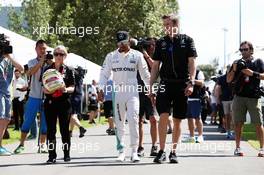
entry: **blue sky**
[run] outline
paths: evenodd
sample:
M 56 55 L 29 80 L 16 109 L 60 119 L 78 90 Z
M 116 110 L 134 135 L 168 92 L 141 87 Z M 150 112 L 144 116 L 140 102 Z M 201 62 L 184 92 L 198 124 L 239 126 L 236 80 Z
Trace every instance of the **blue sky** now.
M 229 30 L 226 34 L 227 38 L 226 37 L 227 58 L 230 53 L 233 53 L 238 50 L 239 44 L 238 26 L 239 12 L 239 0 L 178 0 L 180 7 L 179 13 L 181 21 L 181 32 L 189 35 L 194 38 L 199 57 L 197 58 L 198 64 L 208 64 L 213 58 L 218 57 L 219 59 L 220 65 L 223 65 L 224 49 L 224 35 L 223 28 L 227 28 Z M 254 46 L 260 46 L 264 47 L 264 1 L 262 0 L 241 0 L 242 4 L 242 40 L 248 40 L 252 42 Z M 3 6 L 11 3 L 14 6 L 20 6 L 22 0 L 0 0 Z

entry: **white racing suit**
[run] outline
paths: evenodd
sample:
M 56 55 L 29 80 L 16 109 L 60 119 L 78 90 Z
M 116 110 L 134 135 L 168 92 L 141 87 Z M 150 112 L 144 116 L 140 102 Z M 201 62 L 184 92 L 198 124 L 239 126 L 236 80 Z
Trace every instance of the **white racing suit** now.
M 110 76 L 112 70 L 113 76 L 113 96 L 114 118 L 116 128 L 117 146 L 117 150 L 122 151 L 126 145 L 124 144 L 125 138 L 125 123 L 126 119 L 128 120 L 130 135 L 130 145 L 132 149 L 132 152 L 136 152 L 138 146 L 139 138 L 138 120 L 139 110 L 139 97 L 137 87 L 137 71 L 139 71 L 140 75 L 144 82 L 147 87 L 149 87 L 150 75 L 147 64 L 143 56 L 143 54 L 135 50 L 131 49 L 125 54 L 120 52 L 116 50 L 108 54 L 106 57 L 101 70 L 99 84 L 100 89 L 104 89 L 103 87 L 106 85 L 107 81 Z

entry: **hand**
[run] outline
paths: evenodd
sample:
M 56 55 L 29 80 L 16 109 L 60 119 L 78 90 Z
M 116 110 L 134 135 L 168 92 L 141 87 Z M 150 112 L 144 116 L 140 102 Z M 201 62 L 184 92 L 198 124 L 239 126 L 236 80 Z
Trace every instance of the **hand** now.
M 141 51 L 143 52 L 143 55 L 145 59 L 151 58 L 150 57 L 146 51 L 145 50 Z
M 43 90 L 44 94 L 51 94 L 54 93 L 47 90 L 47 89 L 43 87 Z
M 148 97 L 150 98 L 153 108 L 154 107 L 156 106 L 156 95 L 152 93 L 149 93 Z
M 189 83 L 185 89 L 185 93 L 184 91 L 185 95 L 186 96 L 190 96 L 193 92 L 193 86 L 190 84 Z
M 45 61 L 45 55 L 41 55 L 39 58 L 40 63 L 43 64 Z
M 65 84 L 64 86 L 58 89 L 59 90 L 65 93 L 67 93 L 67 90 Z

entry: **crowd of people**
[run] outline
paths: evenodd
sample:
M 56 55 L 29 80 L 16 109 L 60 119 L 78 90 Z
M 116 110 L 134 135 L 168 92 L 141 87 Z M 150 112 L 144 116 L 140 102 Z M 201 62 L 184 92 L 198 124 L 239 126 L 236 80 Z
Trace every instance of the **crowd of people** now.
M 8 54 L 1 54 L 0 66 L 0 155 L 11 155 L 11 153 L 3 147 L 2 142 L 3 137 L 11 118 L 10 112 L 12 107 L 14 123 L 14 130 L 21 130 L 21 136 L 19 146 L 14 150 L 14 154 L 21 154 L 25 149 L 25 142 L 30 131 L 34 139 L 36 135 L 36 129 L 39 125 L 39 153 L 49 153 L 47 164 L 52 164 L 56 162 L 56 132 L 57 120 L 59 120 L 59 127 L 63 145 L 64 162 L 71 161 L 70 151 L 72 131 L 75 125 L 79 128 L 79 138 L 84 137 L 86 130 L 79 121 L 83 106 L 82 102 L 88 100 L 89 124 L 95 124 L 95 118 L 100 114 L 102 105 L 104 110 L 104 115 L 108 122 L 107 134 L 116 136 L 117 143 L 116 147 L 118 152 L 117 160 L 122 162 L 126 159 L 125 126 L 128 122 L 129 129 L 131 153 L 131 162 L 139 162 L 145 153 L 144 146 L 144 123 L 147 119 L 150 124 L 151 145 L 150 156 L 154 157 L 154 163 L 163 163 L 167 160 L 166 151 L 166 135 L 172 132 L 172 142 L 169 155 L 169 163 L 178 163 L 177 147 L 181 140 L 181 126 L 184 119 L 188 119 L 189 136 L 184 142 L 197 143 L 204 143 L 203 128 L 205 124 L 218 125 L 219 132 L 226 133 L 227 140 L 235 138 L 236 144 L 234 155 L 243 156 L 244 154 L 240 146 L 241 134 L 248 111 L 252 122 L 256 127 L 256 131 L 260 144 L 259 157 L 264 157 L 263 142 L 263 120 L 260 103 L 261 92 L 260 87 L 260 80 L 264 79 L 264 64 L 262 60 L 253 58 L 254 47 L 249 41 L 242 42 L 239 49 L 243 58 L 234 62 L 227 70 L 225 74 L 214 79 L 215 85 L 211 93 L 205 85 L 205 77 L 202 70 L 197 69 L 196 60 L 198 55 L 192 38 L 188 35 L 179 33 L 179 19 L 174 15 L 163 15 L 162 20 L 166 35 L 158 39 L 151 37 L 141 40 L 131 37 L 127 31 L 119 31 L 116 35 L 117 45 L 116 49 L 107 55 L 103 64 L 98 84 L 94 81 L 89 85 L 87 93 L 83 93 L 83 82 L 84 74 L 81 68 L 74 69 L 64 64 L 68 53 L 66 47 L 59 45 L 53 51 L 54 61 L 47 58 L 47 43 L 43 40 L 37 40 L 35 49 L 38 56 L 28 62 L 28 69 L 23 77 L 23 67 Z M 43 86 L 43 74 L 55 69 L 63 78 L 63 85 L 53 91 Z M 13 86 L 11 99 L 9 85 Z M 207 116 L 211 116 L 208 124 Z M 40 120 L 36 125 L 36 117 Z M 196 128 L 198 133 L 195 137 Z

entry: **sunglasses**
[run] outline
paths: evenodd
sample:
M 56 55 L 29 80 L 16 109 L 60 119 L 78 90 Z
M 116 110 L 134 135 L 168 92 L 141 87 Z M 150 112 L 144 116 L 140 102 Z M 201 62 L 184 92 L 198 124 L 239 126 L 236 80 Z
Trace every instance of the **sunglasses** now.
M 54 56 L 62 56 L 62 57 L 66 55 L 63 53 L 54 53 Z
M 249 51 L 249 48 L 245 48 L 243 49 L 239 49 L 240 52 L 245 52 Z

